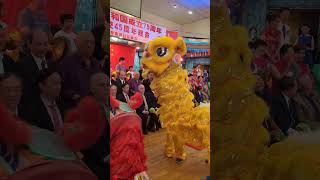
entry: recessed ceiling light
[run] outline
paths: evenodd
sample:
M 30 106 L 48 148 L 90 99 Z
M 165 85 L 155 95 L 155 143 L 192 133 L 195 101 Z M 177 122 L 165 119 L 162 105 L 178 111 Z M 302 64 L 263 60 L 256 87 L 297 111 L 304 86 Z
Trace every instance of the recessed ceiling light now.
M 188 15 L 189 13 L 190 15 L 194 13 L 192 11 L 188 11 Z
M 177 8 L 177 5 L 173 5 L 173 8 Z

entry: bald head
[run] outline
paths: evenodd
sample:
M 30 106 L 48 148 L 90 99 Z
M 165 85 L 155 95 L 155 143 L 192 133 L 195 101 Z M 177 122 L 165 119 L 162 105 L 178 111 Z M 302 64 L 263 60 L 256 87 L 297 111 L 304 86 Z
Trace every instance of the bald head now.
M 107 95 L 109 94 L 108 91 L 109 79 L 107 75 L 101 72 L 100 72 L 92 75 L 90 79 L 90 90 L 93 95 L 99 102 L 106 103 L 107 101 Z
M 94 35 L 90 32 L 80 32 L 77 37 L 76 42 L 77 47 L 80 53 L 87 58 L 91 57 L 93 53 L 95 45 L 95 40 Z
M 28 45 L 30 50 L 33 55 L 40 58 L 44 58 L 47 53 L 49 49 L 49 38 L 48 33 L 45 32 L 41 30 L 37 29 L 36 29 L 32 31 L 28 39 Z

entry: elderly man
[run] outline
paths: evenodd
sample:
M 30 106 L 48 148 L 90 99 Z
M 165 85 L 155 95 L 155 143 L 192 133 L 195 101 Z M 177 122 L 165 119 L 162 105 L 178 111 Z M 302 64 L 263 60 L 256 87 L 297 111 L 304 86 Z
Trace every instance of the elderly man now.
M 138 87 L 140 83 L 141 83 L 139 79 L 140 77 L 140 73 L 138 72 L 134 72 L 133 78 L 128 81 L 129 86 L 130 88 L 130 92 L 132 95 L 136 93 L 138 91 Z
M 320 128 L 320 120 L 318 115 L 320 112 L 320 97 L 318 93 L 314 90 L 313 83 L 312 79 L 307 75 L 305 75 L 300 78 L 299 79 L 299 84 L 301 88 L 301 90 L 297 95 L 295 98 L 295 102 L 296 101 L 298 106 L 297 111 L 298 117 L 300 121 L 304 122 L 304 126 L 298 127 L 302 130 L 308 130 L 308 126 L 311 130 L 315 130 Z
M 118 78 L 116 79 L 114 83 L 117 87 L 117 94 L 122 94 L 122 88 L 125 83 L 126 85 L 126 72 L 124 71 L 120 71 L 119 74 Z
M 74 106 L 77 101 L 81 98 L 89 95 L 90 89 L 89 87 L 91 75 L 97 72 L 101 71 L 100 65 L 98 61 L 93 58 L 92 57 L 95 45 L 95 40 L 93 34 L 90 32 L 80 32 L 76 40 L 77 51 L 71 55 L 63 59 L 59 65 L 59 69 L 61 73 L 64 80 L 64 84 L 63 85 L 64 89 L 63 96 L 65 100 L 69 104 L 66 106 Z
M 28 38 L 28 45 L 30 53 L 22 59 L 18 64 L 18 73 L 23 79 L 23 86 L 24 86 L 22 99 L 21 102 L 25 108 L 29 108 L 30 103 L 37 97 L 39 93 L 39 89 L 36 85 L 36 81 L 41 70 L 54 67 L 55 65 L 51 60 L 46 58 L 46 55 L 48 51 L 49 42 L 49 38 L 47 33 L 41 30 L 34 30 Z
M 103 72 L 99 72 L 92 75 L 90 79 L 90 89 L 91 95 L 98 101 L 101 106 L 102 111 L 106 121 L 107 121 L 105 129 L 103 134 L 100 138 L 96 143 L 86 150 L 82 151 L 84 156 L 83 160 L 88 166 L 95 174 L 101 180 L 109 179 L 110 174 L 109 170 L 109 166 L 108 157 L 110 153 L 110 146 L 109 137 L 110 127 L 108 119 L 107 120 L 108 114 L 107 105 L 109 93 L 108 92 L 109 82 L 109 78 Z

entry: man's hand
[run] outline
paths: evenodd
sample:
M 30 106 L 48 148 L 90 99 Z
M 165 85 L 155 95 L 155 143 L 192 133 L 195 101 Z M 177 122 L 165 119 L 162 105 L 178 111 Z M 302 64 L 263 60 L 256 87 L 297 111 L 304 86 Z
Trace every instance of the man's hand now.
M 149 180 L 150 179 L 146 172 L 145 171 L 140 173 L 136 175 L 135 174 L 134 180 Z

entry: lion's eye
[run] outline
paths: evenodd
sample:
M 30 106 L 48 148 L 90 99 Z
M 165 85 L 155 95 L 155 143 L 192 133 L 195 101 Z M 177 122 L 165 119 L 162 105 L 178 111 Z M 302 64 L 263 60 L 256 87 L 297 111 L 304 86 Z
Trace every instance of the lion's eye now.
M 165 47 L 159 47 L 156 51 L 158 56 L 161 57 L 165 56 L 167 53 L 168 49 Z

